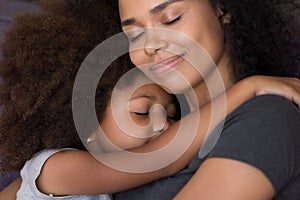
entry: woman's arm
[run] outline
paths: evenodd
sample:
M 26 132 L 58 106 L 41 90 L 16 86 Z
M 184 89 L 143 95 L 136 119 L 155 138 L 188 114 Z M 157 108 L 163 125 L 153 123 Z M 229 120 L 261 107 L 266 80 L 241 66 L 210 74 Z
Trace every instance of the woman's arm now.
M 211 158 L 204 162 L 192 178 L 173 200 L 205 199 L 214 200 L 254 200 L 269 200 L 273 198 L 274 194 L 274 190 L 272 185 L 266 176 L 261 171 L 254 167 L 243 162 L 239 162 L 239 161 L 221 158 Z
M 296 85 L 299 86 L 299 82 L 293 79 L 277 78 L 270 78 L 254 77 L 242 81 L 236 84 L 224 94 L 219 96 L 210 103 L 204 106 L 198 111 L 193 112 L 172 126 L 162 135 L 144 146 L 130 150 L 139 153 L 145 153 L 159 150 L 173 142 L 175 137 L 177 142 L 173 143 L 176 148 L 183 144 L 188 145 L 181 154 L 174 155 L 174 147 L 160 155 L 160 160 L 168 160 L 174 162 L 165 167 L 157 170 L 143 173 L 132 173 L 122 172 L 111 168 L 98 161 L 87 152 L 77 151 L 65 151 L 51 156 L 45 164 L 37 182 L 39 189 L 45 193 L 50 193 L 59 195 L 72 194 L 84 194 L 111 193 L 131 188 L 168 176 L 177 172 L 187 165 L 187 164 L 198 151 L 207 134 L 207 130 L 211 130 L 226 116 L 244 102 L 258 93 L 263 88 L 267 88 L 266 92 L 271 92 L 280 94 L 284 94 Z M 114 152 L 103 156 L 107 158 L 116 158 L 120 165 L 127 160 L 123 158 L 124 152 Z M 215 108 L 225 111 L 225 115 L 216 115 L 213 122 L 210 121 L 211 117 L 211 103 L 214 103 Z M 196 118 L 200 118 L 195 130 L 187 131 L 189 127 L 194 126 Z M 299 92 L 293 91 L 292 99 L 299 100 Z M 132 165 L 138 165 L 138 161 L 129 163 Z M 178 131 L 181 125 L 184 129 Z M 224 106 L 224 97 L 226 103 Z
M 16 200 L 16 194 L 20 187 L 21 183 L 21 178 L 17 178 L 17 179 L 5 188 L 0 193 L 0 200 Z

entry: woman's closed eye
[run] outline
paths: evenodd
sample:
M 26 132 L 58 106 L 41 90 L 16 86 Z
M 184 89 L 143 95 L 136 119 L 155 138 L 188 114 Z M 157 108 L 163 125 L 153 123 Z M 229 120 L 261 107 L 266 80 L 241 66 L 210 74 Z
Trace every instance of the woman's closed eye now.
M 133 43 L 140 39 L 144 34 L 145 32 L 143 31 L 141 32 L 140 32 L 136 34 L 128 34 L 128 38 L 131 44 L 132 43 Z M 180 15 L 176 17 L 171 20 L 167 20 L 165 21 L 163 20 L 162 24 L 168 26 L 175 24 L 181 20 L 182 15 Z
M 164 22 L 161 23 L 164 25 L 168 25 L 166 26 L 171 25 L 172 25 L 178 22 L 179 20 L 180 22 L 181 16 L 181 15 L 171 20 Z
M 145 32 L 140 32 L 140 33 L 134 36 L 130 36 L 130 34 L 128 37 L 130 42 L 132 43 L 136 41 L 140 38 L 141 38 L 141 37 L 144 33 Z
M 132 43 L 133 43 L 140 39 L 144 34 L 144 31 L 141 31 L 143 32 L 139 32 L 138 34 L 128 34 L 128 38 L 131 44 Z M 178 15 L 180 16 L 174 18 L 171 20 L 167 20 L 162 22 L 163 25 L 169 26 L 175 24 L 181 20 L 182 15 Z

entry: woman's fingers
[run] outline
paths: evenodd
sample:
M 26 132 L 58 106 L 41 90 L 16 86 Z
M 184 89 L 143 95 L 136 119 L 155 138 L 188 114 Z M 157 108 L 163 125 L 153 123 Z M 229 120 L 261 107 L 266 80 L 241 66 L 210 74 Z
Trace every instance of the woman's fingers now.
M 274 94 L 282 96 L 294 102 L 299 108 L 300 110 L 300 80 L 296 78 L 280 77 L 272 77 L 258 76 L 258 81 L 256 82 L 260 85 L 258 85 L 256 95 L 269 94 Z

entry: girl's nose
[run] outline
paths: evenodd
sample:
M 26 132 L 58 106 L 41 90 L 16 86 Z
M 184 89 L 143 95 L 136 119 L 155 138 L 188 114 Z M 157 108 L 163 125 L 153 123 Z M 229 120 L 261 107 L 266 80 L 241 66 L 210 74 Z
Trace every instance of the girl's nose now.
M 162 105 L 156 104 L 150 108 L 150 115 L 152 128 L 153 132 L 157 133 L 158 132 L 162 132 L 169 128 L 170 124 L 170 123 L 167 119 L 167 114 L 164 107 Z

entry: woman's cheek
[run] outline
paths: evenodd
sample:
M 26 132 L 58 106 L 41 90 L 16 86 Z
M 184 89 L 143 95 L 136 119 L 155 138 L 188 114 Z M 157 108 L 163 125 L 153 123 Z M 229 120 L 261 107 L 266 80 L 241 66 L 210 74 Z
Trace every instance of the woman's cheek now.
M 135 50 L 130 52 L 129 51 L 130 58 L 133 64 L 138 67 L 139 66 L 143 65 L 145 63 L 145 59 L 143 54 L 143 50 Z

